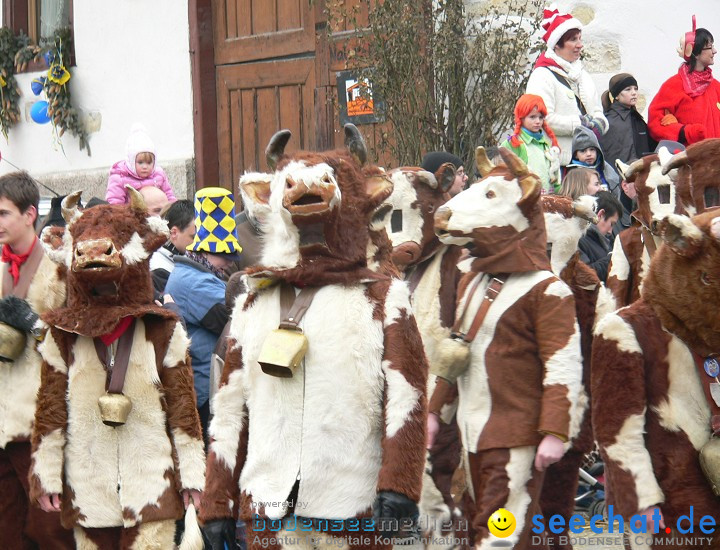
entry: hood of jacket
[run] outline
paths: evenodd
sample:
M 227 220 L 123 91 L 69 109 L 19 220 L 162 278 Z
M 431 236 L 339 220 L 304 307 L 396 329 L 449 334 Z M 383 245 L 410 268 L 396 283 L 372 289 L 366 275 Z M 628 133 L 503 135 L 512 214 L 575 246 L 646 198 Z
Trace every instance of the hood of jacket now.
M 572 143 L 572 157 L 574 158 L 576 152 L 591 147 L 596 148 L 598 155 L 595 165 L 598 166 L 602 166 L 605 161 L 603 153 L 596 135 L 593 131 L 583 126 L 579 126 L 574 129 Z

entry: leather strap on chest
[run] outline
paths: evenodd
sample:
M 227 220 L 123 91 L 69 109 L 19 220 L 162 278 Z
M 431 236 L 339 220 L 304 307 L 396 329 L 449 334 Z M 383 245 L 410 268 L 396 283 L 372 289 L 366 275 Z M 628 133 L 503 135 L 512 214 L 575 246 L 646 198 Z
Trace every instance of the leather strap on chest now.
M 281 321 L 279 328 L 299 331 L 299 324 L 305 314 L 309 308 L 315 295 L 320 287 L 306 287 L 300 290 L 299 294 L 295 295 L 294 287 L 283 283 L 281 290 L 281 294 L 280 298 L 281 306 Z
M 30 284 L 34 278 L 35 274 L 44 255 L 44 251 L 40 242 L 36 242 L 32 251 L 25 262 L 20 268 L 20 275 L 17 286 L 13 286 L 13 280 L 9 269 L 9 265 L 4 268 L 2 275 L 2 296 L 6 296 L 13 295 L 21 299 L 26 299 Z
M 645 247 L 649 255 L 650 259 L 652 259 L 657 249 L 655 241 L 651 232 L 647 228 L 643 226 L 641 230 L 642 239 Z
M 130 325 L 120 337 L 117 341 L 117 349 L 114 356 L 114 360 L 108 356 L 108 347 L 104 344 L 100 338 L 94 338 L 93 341 L 98 358 L 110 374 L 109 382 L 105 385 L 108 393 L 122 394 L 129 362 L 129 357 L 132 347 L 136 319 L 133 319 Z
M 509 275 L 507 274 L 502 274 L 497 276 L 493 276 L 487 288 L 483 299 L 478 309 L 467 333 L 462 333 L 460 330 L 464 321 L 465 315 L 471 303 L 473 297 L 481 281 L 484 277 L 483 276 L 477 277 L 469 293 L 465 303 L 465 307 L 452 328 L 453 337 L 461 339 L 468 343 L 473 341 L 490 307 L 500 292 Z

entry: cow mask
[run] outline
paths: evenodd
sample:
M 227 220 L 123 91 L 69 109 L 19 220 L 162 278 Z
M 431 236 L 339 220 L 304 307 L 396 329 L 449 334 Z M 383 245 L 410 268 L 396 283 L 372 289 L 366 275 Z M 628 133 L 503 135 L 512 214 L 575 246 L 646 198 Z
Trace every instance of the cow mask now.
M 268 165 L 275 171 L 269 183 L 258 182 L 245 184 L 244 189 L 254 200 L 267 203 L 270 208 L 269 222 L 260 266 L 250 269 L 249 274 L 287 280 L 295 284 L 317 286 L 327 284 L 356 282 L 364 280 L 376 280 L 384 277 L 367 268 L 368 243 L 371 221 L 379 207 L 392 191 L 392 183 L 383 170 L 368 164 L 365 144 L 356 127 L 348 123 L 345 127 L 346 149 L 320 153 L 302 151 L 289 154 L 283 152 L 291 136 L 290 130 L 282 130 L 272 137 L 266 151 Z

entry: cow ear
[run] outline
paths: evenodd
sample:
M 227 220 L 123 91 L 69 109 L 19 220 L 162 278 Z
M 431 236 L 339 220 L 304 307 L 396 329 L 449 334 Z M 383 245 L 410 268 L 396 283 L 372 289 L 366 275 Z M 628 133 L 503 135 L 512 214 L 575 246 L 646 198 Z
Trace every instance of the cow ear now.
M 264 180 L 256 179 L 243 181 L 241 178 L 240 185 L 240 189 L 244 199 L 246 197 L 250 200 L 259 205 L 269 205 L 271 190 L 269 179 Z
M 148 252 L 152 253 L 166 243 L 170 236 L 170 232 L 168 228 L 168 222 L 159 216 L 149 216 L 145 218 L 150 230 L 148 233 L 143 236 L 143 246 Z
M 383 174 L 374 175 L 366 178 L 364 182 L 365 190 L 369 200 L 370 209 L 374 210 L 380 205 L 392 194 L 393 188 L 393 183 L 387 175 L 383 173 Z
M 373 231 L 379 231 L 387 227 L 389 223 L 390 214 L 393 212 L 393 205 L 387 202 L 384 202 L 375 209 L 372 215 L 370 223 L 370 229 Z
M 455 166 L 450 162 L 442 164 L 435 174 L 436 179 L 439 185 L 443 192 L 447 192 L 453 184 L 455 180 L 456 172 Z
M 702 231 L 695 225 L 689 217 L 676 214 L 671 214 L 660 222 L 660 233 L 664 241 L 674 253 L 687 258 L 692 258 L 697 256 L 701 252 L 704 235 Z
M 64 239 L 65 233 L 68 229 L 62 226 L 48 226 L 42 230 L 40 237 L 40 241 L 47 256 L 54 262 L 62 265 L 66 265 L 67 252 Z

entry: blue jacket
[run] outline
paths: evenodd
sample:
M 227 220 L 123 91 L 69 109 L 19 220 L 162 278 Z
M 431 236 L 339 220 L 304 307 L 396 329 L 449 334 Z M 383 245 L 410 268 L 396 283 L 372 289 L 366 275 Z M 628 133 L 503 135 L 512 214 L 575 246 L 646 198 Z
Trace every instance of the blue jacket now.
M 225 306 L 225 294 L 226 284 L 205 267 L 183 256 L 175 256 L 175 267 L 168 279 L 165 292 L 171 295 L 178 306 L 187 326 L 187 332 L 191 339 L 190 350 L 198 408 L 202 407 L 209 399 L 209 380 L 211 355 L 228 316 Z M 222 323 L 218 331 L 217 326 Z

